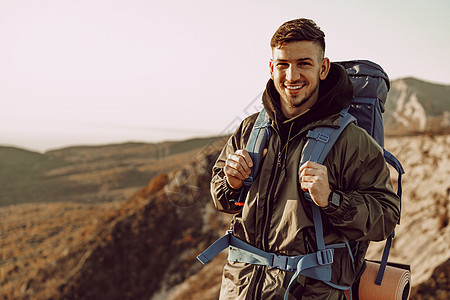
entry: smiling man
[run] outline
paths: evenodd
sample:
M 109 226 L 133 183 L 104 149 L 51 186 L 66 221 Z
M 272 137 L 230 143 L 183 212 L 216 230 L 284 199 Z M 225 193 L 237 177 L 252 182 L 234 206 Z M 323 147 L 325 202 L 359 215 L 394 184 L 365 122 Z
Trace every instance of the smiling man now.
M 250 116 L 244 120 L 225 146 L 214 166 L 211 190 L 215 205 L 218 210 L 235 214 L 230 226 L 233 236 L 260 251 L 275 254 L 278 260 L 309 254 L 317 251 L 311 205 L 305 198 L 304 191 L 308 191 L 326 220 L 323 225 L 325 243 L 329 245 L 338 243 L 342 245 L 345 239 L 352 241 L 353 253 L 346 246 L 334 249 L 331 280 L 327 282 L 301 275 L 295 278 L 289 292 L 290 299 L 345 299 L 345 293 L 336 286 L 350 286 L 361 274 L 364 268 L 364 257 L 370 241 L 385 239 L 392 231 L 399 217 L 399 200 L 392 187 L 389 172 L 383 157 L 382 150 L 366 132 L 354 124 L 347 126 L 322 164 L 307 162 L 298 169 L 308 130 L 318 126 L 336 127 L 342 110 L 350 105 L 353 93 L 353 87 L 344 69 L 324 56 L 325 48 L 324 34 L 312 20 L 298 19 L 284 23 L 275 33 L 271 40 L 272 58 L 269 64 L 271 77 L 261 100 L 271 121 L 271 135 L 260 170 L 249 190 L 243 206 L 239 206 L 233 201 L 238 198 L 245 179 L 249 177 L 253 163 L 245 148 L 258 114 Z M 251 254 L 240 251 L 242 259 L 250 258 L 248 263 L 229 260 L 224 268 L 220 299 L 283 299 L 293 273 L 276 267 L 250 263 L 254 259 Z
M 281 107 L 283 114 L 287 117 L 294 117 L 304 112 L 317 102 L 319 91 L 319 82 L 327 77 L 330 67 L 329 59 L 324 57 L 319 44 L 308 41 L 296 41 L 289 43 L 285 43 L 277 47 L 272 48 L 273 59 L 270 62 L 270 73 L 276 89 L 280 95 L 282 103 Z

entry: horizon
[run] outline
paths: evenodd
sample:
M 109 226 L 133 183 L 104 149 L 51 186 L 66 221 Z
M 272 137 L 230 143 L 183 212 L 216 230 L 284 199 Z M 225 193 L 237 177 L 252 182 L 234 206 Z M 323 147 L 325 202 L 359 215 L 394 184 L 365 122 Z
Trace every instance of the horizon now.
M 361 3 L 355 0 L 336 3 L 330 0 L 310 3 L 306 6 L 299 0 L 284 0 L 277 2 L 250 0 L 243 1 L 231 0 L 225 3 L 196 0 L 187 3 L 175 0 L 162 3 L 151 2 L 94 0 L 89 2 L 54 1 L 44 0 L 37 3 L 32 1 L 10 2 L 0 0 L 0 39 L 6 41 L 0 50 L 0 97 L 2 105 L 0 112 L 0 143 L 40 152 L 77 145 L 103 144 L 137 140 L 152 143 L 158 141 L 229 133 L 237 123 L 258 107 L 259 97 L 269 77 L 268 64 L 271 54 L 269 44 L 272 34 L 285 21 L 300 17 L 312 18 L 326 34 L 326 55 L 333 61 L 356 59 L 369 59 L 381 65 L 392 80 L 410 77 L 435 84 L 450 85 L 450 60 L 446 59 L 450 50 L 450 41 L 445 37 L 450 30 L 450 21 L 445 14 L 450 8 L 450 4 L 442 0 L 395 2 L 385 0 L 374 3 Z

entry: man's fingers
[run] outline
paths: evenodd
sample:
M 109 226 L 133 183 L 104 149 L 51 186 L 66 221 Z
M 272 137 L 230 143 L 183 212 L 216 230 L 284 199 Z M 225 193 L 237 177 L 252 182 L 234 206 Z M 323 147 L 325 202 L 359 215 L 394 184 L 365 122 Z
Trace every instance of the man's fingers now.
M 306 192 L 307 191 L 312 188 L 312 183 L 306 182 L 301 182 L 301 186 L 300 184 L 302 190 Z
M 235 153 L 229 154 L 228 158 L 225 163 L 224 170 L 225 174 L 233 177 L 240 180 L 244 180 L 250 176 L 251 172 L 251 168 L 253 165 L 251 158 L 247 150 L 243 149 L 244 150 L 237 150 Z
M 232 167 L 228 165 L 227 164 L 224 168 L 224 171 L 227 176 L 231 176 L 237 178 L 241 180 L 245 180 L 248 176 L 243 170 L 240 171 L 235 168 Z
M 228 175 L 227 173 L 225 177 L 228 183 L 232 188 L 237 189 L 241 188 L 243 184 L 243 180 L 240 179 L 229 174 Z
M 323 165 L 309 161 L 308 161 L 302 165 L 299 170 L 299 175 L 300 177 L 307 176 L 315 176 L 326 175 L 327 173 L 327 168 Z
M 231 158 L 226 161 L 227 172 L 234 176 L 238 177 L 238 173 L 242 175 L 243 179 L 247 178 L 250 173 L 251 173 L 251 169 L 247 166 L 245 165 L 244 167 L 245 161 L 243 164 L 236 160 Z
M 247 150 L 245 149 L 241 149 L 243 150 L 238 150 L 237 149 L 236 154 L 241 155 L 244 159 L 246 163 L 249 168 L 253 167 L 253 163 L 251 158 Z
M 309 161 L 301 166 L 299 170 L 299 180 L 300 186 L 303 191 L 309 191 L 313 201 L 319 206 L 323 207 L 328 204 L 328 197 L 330 190 L 327 172 L 327 167 L 323 165 Z
M 251 168 L 248 164 L 243 155 L 235 154 L 230 154 L 229 157 L 226 162 L 226 165 L 228 165 L 243 173 L 243 175 L 252 173 L 251 172 Z
M 231 154 L 231 159 L 242 165 L 243 169 L 249 174 L 251 173 L 251 168 L 253 167 L 253 163 L 251 158 L 247 150 L 245 149 L 241 149 L 243 150 L 238 150 L 233 154 Z
M 317 181 L 319 179 L 318 176 L 302 176 L 301 178 L 301 182 L 308 182 L 313 183 Z

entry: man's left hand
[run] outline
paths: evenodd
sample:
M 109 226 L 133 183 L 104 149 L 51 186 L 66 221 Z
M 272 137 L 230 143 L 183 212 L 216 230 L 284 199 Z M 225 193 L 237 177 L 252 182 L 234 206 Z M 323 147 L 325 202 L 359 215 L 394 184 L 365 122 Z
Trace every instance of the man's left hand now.
M 328 205 L 328 199 L 331 192 L 329 185 L 327 170 L 326 166 L 314 162 L 308 161 L 302 165 L 299 170 L 299 179 L 300 185 L 302 190 L 309 192 L 313 201 L 320 207 L 324 207 Z

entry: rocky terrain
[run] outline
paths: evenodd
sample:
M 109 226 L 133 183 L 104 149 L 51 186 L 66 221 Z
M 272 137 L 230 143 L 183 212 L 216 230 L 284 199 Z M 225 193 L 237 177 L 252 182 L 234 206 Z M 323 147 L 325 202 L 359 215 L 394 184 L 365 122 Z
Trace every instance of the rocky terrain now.
M 413 78 L 396 79 L 391 82 L 391 87 L 386 102 L 386 109 L 384 115 L 385 131 L 391 135 L 401 135 L 423 133 L 436 133 L 441 134 L 450 132 L 450 102 L 449 98 L 450 92 L 450 86 L 430 83 Z
M 203 268 L 194 257 L 225 231 L 231 216 L 217 213 L 210 200 L 209 191 L 210 168 L 218 153 L 218 147 L 210 146 L 198 152 L 193 162 L 181 170 L 161 174 L 153 179 L 146 188 L 140 190 L 126 201 L 94 204 L 77 203 L 28 204 L 0 207 L 0 232 L 1 236 L 0 265 L 0 299 L 217 299 L 222 268 L 226 258 L 225 253 Z M 413 299 L 442 299 L 449 292 L 448 279 L 448 260 L 450 256 L 449 196 L 450 186 L 450 154 L 447 149 L 450 143 L 450 135 L 431 136 L 423 135 L 403 138 L 388 138 L 385 145 L 401 160 L 406 171 L 403 181 L 404 192 L 402 218 L 390 257 L 391 261 L 412 264 Z M 376 242 L 370 250 L 370 257 L 378 258 L 384 244 Z
M 172 288 L 200 269 L 200 264 L 194 263 L 196 254 L 210 243 L 227 225 L 229 218 L 218 216 L 209 199 L 209 184 L 210 170 L 214 157 L 211 153 L 217 154 L 217 146 L 211 143 L 191 155 L 192 162 L 179 171 L 161 174 L 152 179 L 150 183 L 127 200 L 96 204 L 76 203 L 25 204 L 0 207 L 0 299 L 148 299 L 154 295 L 157 299 L 168 293 Z M 224 143 L 219 138 L 219 145 Z

